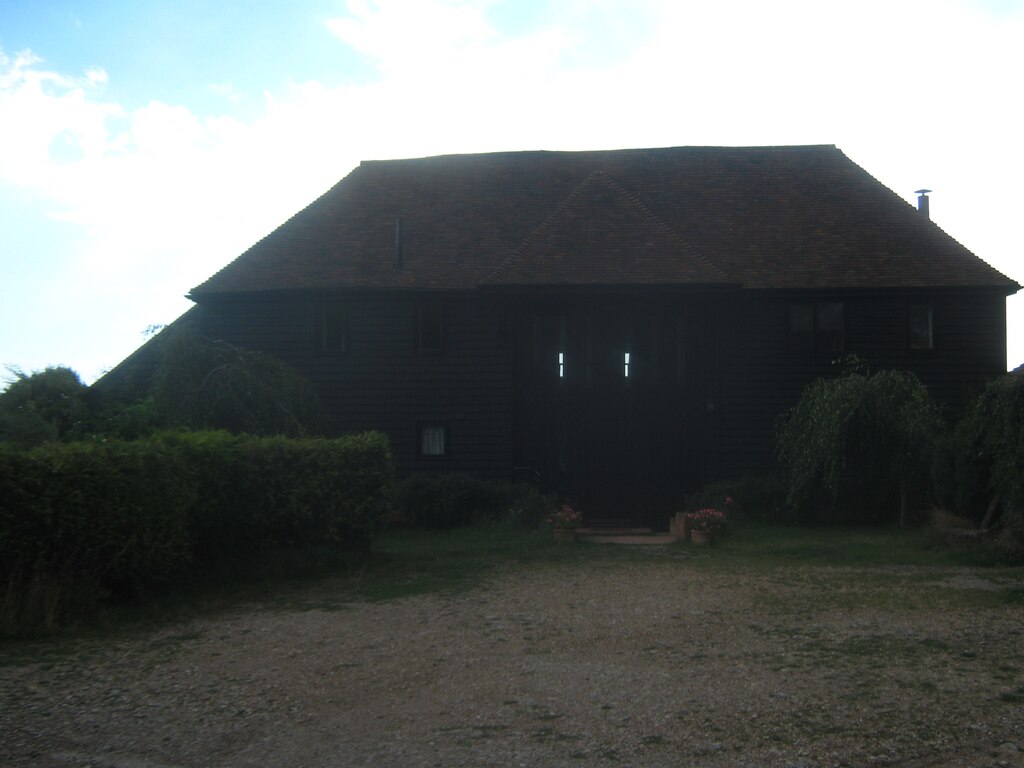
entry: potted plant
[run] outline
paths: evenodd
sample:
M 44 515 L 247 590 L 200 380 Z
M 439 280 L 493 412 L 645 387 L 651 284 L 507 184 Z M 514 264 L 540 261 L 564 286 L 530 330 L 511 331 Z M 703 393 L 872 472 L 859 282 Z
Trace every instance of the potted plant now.
M 570 503 L 566 501 L 546 518 L 546 523 L 552 527 L 555 541 L 574 541 L 576 536 L 576 530 L 583 522 L 583 514 L 572 507 Z
M 690 539 L 694 544 L 703 545 L 708 545 L 712 543 L 716 532 L 720 530 L 726 523 L 725 513 L 715 508 L 707 507 L 686 514 L 686 520 L 690 533 Z

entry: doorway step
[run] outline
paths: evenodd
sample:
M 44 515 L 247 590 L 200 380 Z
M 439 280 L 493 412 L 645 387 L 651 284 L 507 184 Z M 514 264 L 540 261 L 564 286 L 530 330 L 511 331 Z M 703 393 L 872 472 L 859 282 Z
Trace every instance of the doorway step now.
M 657 533 L 649 528 L 617 527 L 585 527 L 576 530 L 577 539 L 597 543 L 631 544 L 642 545 L 660 545 L 672 543 L 676 539 L 667 533 Z

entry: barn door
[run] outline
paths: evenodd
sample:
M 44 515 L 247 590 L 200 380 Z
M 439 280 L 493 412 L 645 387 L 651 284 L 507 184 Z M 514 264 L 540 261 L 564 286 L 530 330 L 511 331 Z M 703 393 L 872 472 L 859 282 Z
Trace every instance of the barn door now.
M 681 495 L 686 472 L 683 445 L 687 441 L 685 411 L 678 359 L 680 339 L 673 314 L 642 312 L 633 308 L 591 307 L 575 313 L 532 316 L 521 323 L 517 346 L 516 462 L 538 470 L 544 485 L 578 504 L 592 523 L 621 526 L 662 526 Z

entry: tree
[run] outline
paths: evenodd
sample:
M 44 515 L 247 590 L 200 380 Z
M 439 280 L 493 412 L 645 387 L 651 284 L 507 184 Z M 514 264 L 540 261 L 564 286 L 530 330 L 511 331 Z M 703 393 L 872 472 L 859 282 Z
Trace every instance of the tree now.
M 1008 533 L 1007 540 L 1019 553 L 1024 552 L 1024 378 L 1019 374 L 1011 374 L 991 382 L 967 411 L 957 428 L 941 469 L 945 478 L 952 476 L 955 480 L 944 484 L 946 495 L 958 512 L 980 519 L 981 510 L 986 511 L 980 527 L 987 528 L 994 524 Z
M 930 469 L 936 440 L 943 427 L 938 410 L 924 385 L 911 373 L 889 371 L 868 374 L 856 368 L 835 379 L 818 379 L 806 388 L 796 406 L 783 418 L 778 439 L 778 455 L 788 474 L 789 487 L 788 500 L 806 521 L 824 506 L 833 515 L 854 523 L 880 523 L 896 519 L 906 525 L 910 506 L 924 504 L 930 494 Z
M 17 369 L 12 370 L 13 379 L 0 396 L 0 442 L 8 442 L 23 448 L 50 441 L 65 440 L 80 436 L 88 430 L 90 413 L 87 401 L 88 388 L 83 384 L 76 372 L 66 367 L 50 367 L 28 375 Z
M 156 373 L 152 394 L 157 421 L 164 426 L 194 429 L 211 428 L 261 435 L 303 436 L 322 433 L 324 429 L 323 411 L 315 391 L 309 382 L 287 365 L 267 354 L 238 348 L 225 342 L 205 339 L 193 326 L 182 326 L 167 339 L 163 359 Z

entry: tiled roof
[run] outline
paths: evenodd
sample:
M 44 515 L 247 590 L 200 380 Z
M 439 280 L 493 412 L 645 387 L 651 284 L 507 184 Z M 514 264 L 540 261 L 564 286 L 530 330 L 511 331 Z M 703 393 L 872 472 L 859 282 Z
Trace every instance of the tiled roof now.
M 502 285 L 726 284 L 732 282 L 724 272 L 686 243 L 661 220 L 603 171 L 596 170 L 556 208 L 551 217 L 527 237 L 504 264 L 484 280 L 483 284 Z
M 565 285 L 688 285 L 733 284 L 751 288 L 991 287 L 1013 292 L 1020 286 L 989 266 L 832 146 L 748 148 L 691 147 L 590 152 L 517 152 L 364 162 L 339 183 L 193 291 L 195 298 L 218 293 L 355 288 L 472 289 L 480 286 Z M 396 220 L 401 222 L 401 265 L 396 262 Z

